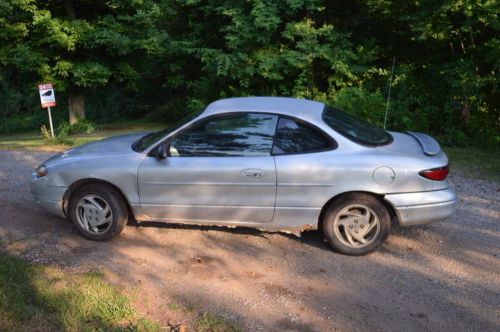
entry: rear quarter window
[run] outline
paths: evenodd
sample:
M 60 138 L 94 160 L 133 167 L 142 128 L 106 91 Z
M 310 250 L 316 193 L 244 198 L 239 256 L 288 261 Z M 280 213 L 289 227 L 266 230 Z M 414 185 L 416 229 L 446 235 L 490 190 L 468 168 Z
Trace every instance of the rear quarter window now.
M 325 123 L 334 130 L 350 140 L 362 145 L 375 147 L 389 144 L 394 140 L 388 132 L 381 128 L 377 127 L 354 116 L 343 111 L 327 106 L 326 105 L 322 116 Z
M 304 122 L 296 119 L 286 118 L 280 117 L 276 130 L 273 149 L 273 155 L 279 155 L 294 154 L 320 152 L 333 149 L 337 146 L 333 140 Z

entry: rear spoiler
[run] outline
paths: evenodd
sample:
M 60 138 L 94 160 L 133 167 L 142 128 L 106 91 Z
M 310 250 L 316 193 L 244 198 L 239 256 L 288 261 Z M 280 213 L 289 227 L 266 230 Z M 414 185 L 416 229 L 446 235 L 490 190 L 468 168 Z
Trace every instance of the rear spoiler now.
M 419 143 L 422 148 L 423 152 L 427 155 L 432 156 L 437 155 L 441 150 L 439 143 L 433 138 L 427 134 L 416 132 L 407 131 L 407 134 L 413 137 Z

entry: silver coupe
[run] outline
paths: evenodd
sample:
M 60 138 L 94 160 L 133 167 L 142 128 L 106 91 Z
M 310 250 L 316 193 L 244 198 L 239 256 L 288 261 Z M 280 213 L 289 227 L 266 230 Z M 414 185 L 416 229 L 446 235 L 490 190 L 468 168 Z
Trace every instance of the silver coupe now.
M 247 97 L 224 99 L 211 103 L 204 111 L 161 131 L 112 137 L 73 148 L 52 157 L 36 168 L 32 176 L 31 189 L 38 204 L 56 215 L 69 218 L 83 236 L 93 240 L 107 240 L 120 233 L 130 217 L 142 222 L 157 221 L 205 225 L 240 226 L 299 234 L 304 230 L 321 229 L 329 245 L 338 252 L 351 255 L 362 255 L 376 250 L 389 235 L 392 221 L 407 226 L 427 223 L 451 217 L 455 209 L 456 195 L 448 180 L 448 159 L 436 141 L 428 135 L 416 132 L 404 133 L 385 131 L 344 112 L 316 101 L 275 97 Z

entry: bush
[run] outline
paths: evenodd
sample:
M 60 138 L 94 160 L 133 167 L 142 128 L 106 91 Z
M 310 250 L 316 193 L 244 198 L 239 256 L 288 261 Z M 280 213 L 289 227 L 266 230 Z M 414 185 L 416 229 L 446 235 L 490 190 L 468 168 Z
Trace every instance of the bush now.
M 92 133 L 97 130 L 97 125 L 94 123 L 86 119 L 79 119 L 76 123 L 70 124 L 67 122 L 62 122 L 58 127 L 56 131 L 58 137 L 64 137 L 79 134 L 88 134 Z
M 40 128 L 41 135 L 44 140 L 59 144 L 67 145 L 71 145 L 74 143 L 68 136 L 85 133 L 89 134 L 95 131 L 97 127 L 94 123 L 88 120 L 84 119 L 80 119 L 74 124 L 70 124 L 67 122 L 61 122 L 56 131 L 55 132 L 55 136 L 53 139 L 50 132 L 44 124 Z
M 49 129 L 44 125 L 43 124 L 40 128 L 42 138 L 46 141 L 53 143 L 55 143 L 65 145 L 72 145 L 74 142 L 66 137 L 67 136 L 59 136 L 55 135 L 53 139 Z

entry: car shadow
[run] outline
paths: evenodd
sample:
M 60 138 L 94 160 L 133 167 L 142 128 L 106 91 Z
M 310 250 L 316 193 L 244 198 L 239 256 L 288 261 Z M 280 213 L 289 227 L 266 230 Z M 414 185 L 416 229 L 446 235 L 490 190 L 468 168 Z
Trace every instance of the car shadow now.
M 167 222 L 160 222 L 152 221 L 140 222 L 130 218 L 127 225 L 128 226 L 140 228 L 140 227 L 149 228 L 185 230 L 212 231 L 249 236 L 258 237 L 270 240 L 272 236 L 280 236 L 317 248 L 330 251 L 332 250 L 325 241 L 321 231 L 315 230 L 310 230 L 302 232 L 300 236 L 283 232 L 275 231 L 277 232 L 264 231 L 257 229 L 243 226 L 231 227 L 212 225 L 179 224 Z

